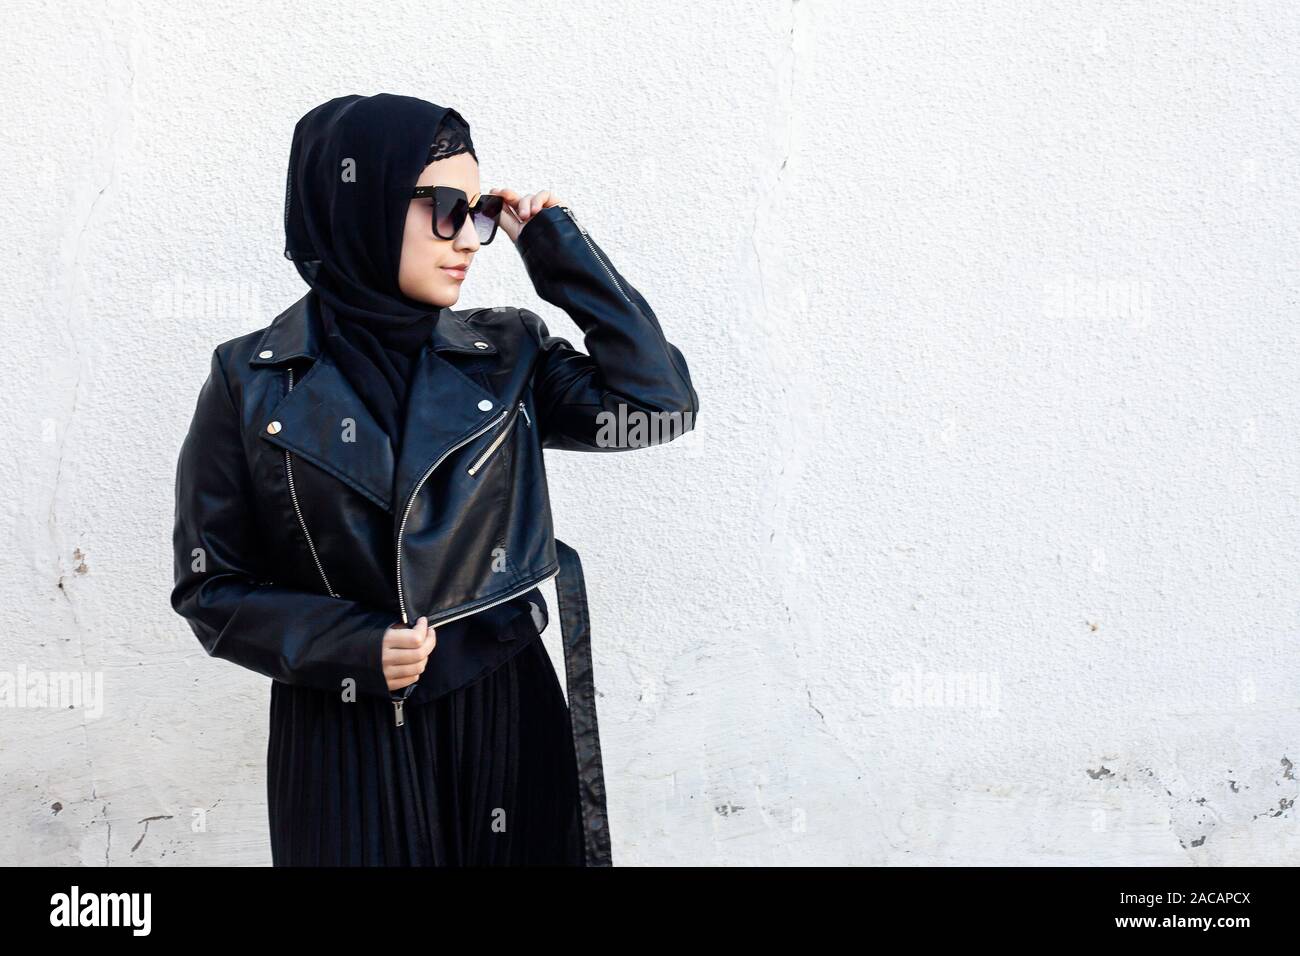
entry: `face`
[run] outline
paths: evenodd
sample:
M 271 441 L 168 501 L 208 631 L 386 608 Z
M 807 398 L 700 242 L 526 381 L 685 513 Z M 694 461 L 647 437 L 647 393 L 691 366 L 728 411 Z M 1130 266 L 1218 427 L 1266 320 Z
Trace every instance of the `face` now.
M 411 298 L 437 306 L 452 307 L 458 301 L 463 278 L 446 268 L 455 265 L 468 266 L 481 245 L 471 217 L 467 216 L 458 234 L 452 239 L 441 239 L 433 233 L 433 198 L 411 199 L 407 214 L 400 260 L 398 281 L 400 290 Z M 470 153 L 464 152 L 426 165 L 415 186 L 444 185 L 463 189 L 472 205 L 480 197 L 479 166 Z

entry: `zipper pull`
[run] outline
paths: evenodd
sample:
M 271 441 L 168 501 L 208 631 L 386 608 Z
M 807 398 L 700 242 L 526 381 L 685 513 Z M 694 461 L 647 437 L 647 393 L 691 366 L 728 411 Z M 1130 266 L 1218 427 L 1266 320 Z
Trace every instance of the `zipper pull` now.
M 403 706 L 406 698 L 400 698 L 393 701 L 395 712 L 395 726 L 404 726 Z
M 563 210 L 577 227 L 584 237 L 587 236 L 587 232 L 583 226 L 579 222 L 570 207 L 566 206 L 560 206 Z
M 531 428 L 532 424 L 525 405 L 521 399 L 518 404 L 521 411 L 525 419 L 527 425 Z

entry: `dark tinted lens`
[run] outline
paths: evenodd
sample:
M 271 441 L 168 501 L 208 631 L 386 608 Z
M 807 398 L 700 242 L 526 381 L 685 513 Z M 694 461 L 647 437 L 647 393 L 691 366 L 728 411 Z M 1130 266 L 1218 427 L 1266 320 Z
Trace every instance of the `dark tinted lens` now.
M 474 214 L 474 225 L 480 242 L 485 244 L 491 241 L 495 233 L 503 207 L 504 200 L 501 196 L 491 195 L 481 197 Z
M 436 187 L 434 198 L 433 231 L 438 238 L 451 239 L 455 237 L 463 224 L 468 211 L 468 199 L 463 191 L 445 187 Z

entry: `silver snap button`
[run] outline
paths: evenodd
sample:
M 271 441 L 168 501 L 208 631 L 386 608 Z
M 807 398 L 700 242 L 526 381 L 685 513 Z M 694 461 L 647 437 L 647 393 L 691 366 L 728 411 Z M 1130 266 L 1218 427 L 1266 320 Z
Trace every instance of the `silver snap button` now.
M 273 350 L 264 350 L 259 353 L 259 358 L 266 359 L 270 359 L 273 355 Z
M 490 347 L 488 343 L 481 341 L 475 341 L 474 344 L 476 348 L 483 349 L 487 349 Z
M 492 409 L 493 403 L 487 399 L 479 400 L 478 406 L 477 406 L 480 410 L 485 411 Z
M 281 430 L 282 426 L 279 421 L 273 421 L 268 424 L 267 429 L 268 433 L 273 434 L 278 434 Z

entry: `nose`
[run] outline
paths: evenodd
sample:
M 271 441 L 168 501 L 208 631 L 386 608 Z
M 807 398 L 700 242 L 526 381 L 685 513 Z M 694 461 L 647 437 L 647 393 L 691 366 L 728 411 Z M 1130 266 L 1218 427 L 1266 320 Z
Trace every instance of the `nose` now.
M 466 217 L 456 237 L 454 248 L 466 251 L 476 251 L 481 245 L 473 220 L 473 215 Z

